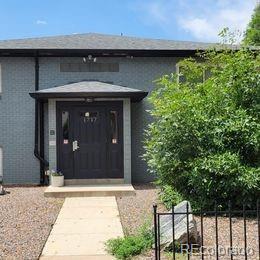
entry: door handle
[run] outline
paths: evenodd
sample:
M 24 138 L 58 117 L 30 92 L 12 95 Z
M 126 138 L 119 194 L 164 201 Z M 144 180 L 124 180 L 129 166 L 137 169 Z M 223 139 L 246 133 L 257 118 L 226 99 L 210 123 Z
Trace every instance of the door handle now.
M 79 149 L 78 141 L 77 140 L 73 141 L 72 145 L 73 151 L 73 152 L 77 150 L 78 149 Z

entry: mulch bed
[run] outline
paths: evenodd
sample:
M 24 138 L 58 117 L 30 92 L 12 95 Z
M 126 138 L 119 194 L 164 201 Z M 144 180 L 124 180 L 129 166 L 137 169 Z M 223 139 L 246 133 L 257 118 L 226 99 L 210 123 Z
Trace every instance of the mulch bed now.
M 10 193 L 0 197 L 0 259 L 38 259 L 51 229 L 57 217 L 63 203 L 63 199 L 45 198 L 43 194 L 45 187 L 10 187 L 5 189 Z

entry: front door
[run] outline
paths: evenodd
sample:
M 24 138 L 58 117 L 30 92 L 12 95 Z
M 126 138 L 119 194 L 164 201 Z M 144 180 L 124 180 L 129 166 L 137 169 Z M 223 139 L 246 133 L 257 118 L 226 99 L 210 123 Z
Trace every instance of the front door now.
M 68 102 L 57 102 L 57 134 L 58 170 L 62 172 L 66 179 L 91 179 L 114 178 L 123 178 L 123 129 L 122 106 L 122 102 L 96 102 L 90 103 Z

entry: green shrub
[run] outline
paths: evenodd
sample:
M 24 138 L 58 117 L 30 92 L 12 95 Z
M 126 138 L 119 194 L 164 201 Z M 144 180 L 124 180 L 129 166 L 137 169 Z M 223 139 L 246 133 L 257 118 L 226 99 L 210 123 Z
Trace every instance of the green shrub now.
M 187 59 L 179 63 L 184 80 L 177 82 L 175 74 L 167 75 L 157 81 L 158 87 L 151 93 L 150 100 L 153 106 L 150 112 L 154 119 L 146 131 L 145 150 L 144 158 L 148 164 L 149 171 L 156 175 L 165 195 L 161 196 L 166 203 L 176 199 L 180 194 L 182 198 L 193 201 L 193 206 L 198 207 L 202 204 L 207 208 L 212 208 L 212 204 L 215 197 L 224 208 L 230 198 L 238 208 L 245 199 L 249 204 L 260 197 L 259 171 L 260 161 L 260 55 L 246 48 L 242 48 L 238 51 L 226 50 L 219 52 L 212 50 L 199 55 L 201 60 L 205 61 L 200 63 L 195 59 Z M 201 82 L 203 71 L 210 71 L 210 77 Z
M 148 248 L 147 241 L 141 237 L 139 236 L 127 236 L 129 237 L 115 239 L 108 241 L 108 247 L 110 248 L 110 252 L 114 255 L 119 259 L 127 259 L 130 257 L 140 254 L 144 249 Z
M 129 259 L 132 257 L 140 254 L 146 250 L 152 247 L 153 241 L 153 236 L 152 231 L 148 230 L 148 225 L 144 225 L 140 230 L 137 235 L 126 236 L 123 238 L 109 239 L 106 245 L 108 252 L 115 256 L 118 259 Z
M 260 46 L 260 3 L 258 2 L 254 10 L 254 12 L 248 25 L 246 30 L 245 35 L 244 42 L 250 45 Z
M 260 184 L 260 169 L 255 169 L 241 164 L 239 155 L 227 152 L 222 154 L 214 154 L 204 158 L 199 158 L 193 161 L 188 186 L 189 184 L 190 195 L 191 201 L 196 205 L 194 198 L 204 198 L 200 202 L 202 207 L 209 207 L 213 208 L 214 204 L 214 200 L 217 200 L 220 205 L 225 205 L 229 199 L 232 199 L 234 206 L 238 206 L 242 204 L 241 198 L 245 198 L 250 207 L 251 203 L 254 207 L 258 195 L 257 190 L 259 190 Z
M 172 186 L 168 185 L 162 185 L 161 190 L 159 194 L 159 198 L 164 204 L 169 211 L 172 207 L 172 205 L 176 205 L 182 201 L 183 201 L 183 199 L 180 193 L 177 192 Z

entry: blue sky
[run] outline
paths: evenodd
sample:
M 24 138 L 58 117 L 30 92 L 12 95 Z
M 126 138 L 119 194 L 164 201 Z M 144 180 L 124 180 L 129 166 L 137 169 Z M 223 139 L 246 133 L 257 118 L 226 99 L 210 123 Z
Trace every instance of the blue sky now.
M 245 30 L 247 24 L 250 19 L 252 12 L 257 0 L 40 0 L 25 0 L 27 1 L 16 0 L 2 1 L 0 11 L 0 39 L 7 39 L 31 37 L 46 36 L 77 33 L 96 32 L 120 35 L 121 32 L 125 35 L 153 38 L 200 41 L 213 42 L 218 41 L 218 32 L 223 28 L 228 26 L 232 30 Z

